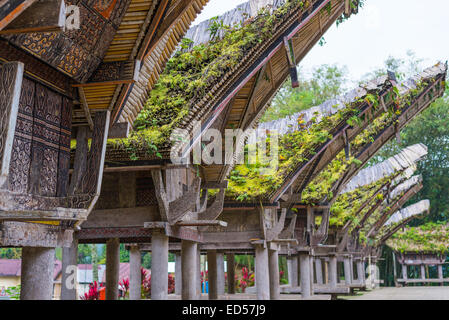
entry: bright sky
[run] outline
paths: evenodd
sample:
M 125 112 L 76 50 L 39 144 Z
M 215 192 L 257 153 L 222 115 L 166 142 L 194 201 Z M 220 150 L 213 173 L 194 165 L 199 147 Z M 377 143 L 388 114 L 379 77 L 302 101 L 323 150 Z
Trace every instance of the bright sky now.
M 338 28 L 334 25 L 324 36 L 326 43 L 323 47 L 315 46 L 300 64 L 306 71 L 320 64 L 337 64 L 348 67 L 350 80 L 358 80 L 365 74 L 374 69 L 382 67 L 384 62 L 390 55 L 399 58 L 405 58 L 408 50 L 414 51 L 417 57 L 424 59 L 424 66 L 429 66 L 440 60 L 444 62 L 449 59 L 449 39 L 447 35 L 449 30 L 449 0 L 366 0 L 366 4 L 360 12 L 342 24 Z M 221 14 L 232 9 L 246 0 L 210 0 L 203 12 L 197 19 L 196 23 Z

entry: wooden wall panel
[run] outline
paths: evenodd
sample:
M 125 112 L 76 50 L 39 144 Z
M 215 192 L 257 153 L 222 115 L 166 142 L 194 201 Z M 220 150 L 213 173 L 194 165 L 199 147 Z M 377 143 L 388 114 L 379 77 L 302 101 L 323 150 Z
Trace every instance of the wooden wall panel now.
M 13 145 L 12 155 L 9 176 L 9 190 L 20 193 L 26 193 L 28 188 L 29 175 L 31 163 L 31 148 L 33 129 L 33 116 L 35 96 L 35 83 L 25 77 L 23 80 L 21 95 L 19 103 L 19 108 Z

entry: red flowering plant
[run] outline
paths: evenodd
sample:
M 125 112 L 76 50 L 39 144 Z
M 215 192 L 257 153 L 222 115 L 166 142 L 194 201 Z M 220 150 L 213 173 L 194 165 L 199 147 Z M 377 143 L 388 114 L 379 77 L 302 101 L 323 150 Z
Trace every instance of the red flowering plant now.
M 129 290 L 129 284 L 130 286 L 129 278 L 124 278 L 126 279 L 122 279 L 119 283 L 120 291 L 121 289 L 122 298 L 126 298 L 128 296 Z
M 149 299 L 151 296 L 151 274 L 148 274 L 148 273 L 145 269 L 141 268 L 142 284 L 141 293 L 142 291 L 142 299 Z M 169 274 L 168 277 L 168 294 L 171 294 L 175 292 L 175 280 L 173 276 L 174 275 Z
M 254 286 L 255 277 L 253 272 L 248 269 L 247 267 L 243 267 L 242 270 L 242 275 L 240 279 L 237 278 L 237 287 L 240 288 L 241 293 L 245 293 L 246 288 L 249 287 Z
M 88 292 L 83 295 L 85 296 L 80 296 L 80 299 L 83 300 L 99 300 L 100 298 L 100 288 L 103 286 L 99 286 L 97 282 L 96 281 L 92 284 L 89 284 L 89 288 Z

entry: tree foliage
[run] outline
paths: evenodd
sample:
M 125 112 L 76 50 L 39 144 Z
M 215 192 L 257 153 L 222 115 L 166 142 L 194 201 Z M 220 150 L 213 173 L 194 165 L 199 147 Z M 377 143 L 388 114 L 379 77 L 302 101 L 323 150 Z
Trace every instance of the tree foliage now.
M 266 122 L 283 118 L 318 105 L 343 93 L 347 79 L 347 68 L 336 65 L 323 65 L 313 69 L 310 77 L 306 78 L 306 74 L 300 69 L 298 70 L 300 82 L 298 88 L 292 88 L 291 79 L 287 80 L 273 100 L 271 105 L 264 115 L 261 121 Z

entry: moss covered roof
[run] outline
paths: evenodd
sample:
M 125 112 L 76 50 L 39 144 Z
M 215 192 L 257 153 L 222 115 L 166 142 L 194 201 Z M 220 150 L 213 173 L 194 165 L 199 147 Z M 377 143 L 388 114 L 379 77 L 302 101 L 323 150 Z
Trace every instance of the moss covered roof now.
M 387 245 L 395 251 L 403 253 L 447 253 L 449 244 L 449 224 L 441 222 L 439 223 L 428 223 L 418 227 L 410 227 L 403 230 L 399 231 L 392 236 L 391 239 L 387 240 Z

